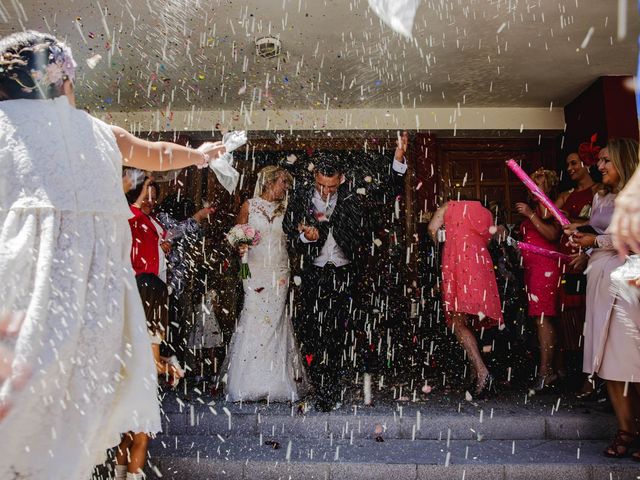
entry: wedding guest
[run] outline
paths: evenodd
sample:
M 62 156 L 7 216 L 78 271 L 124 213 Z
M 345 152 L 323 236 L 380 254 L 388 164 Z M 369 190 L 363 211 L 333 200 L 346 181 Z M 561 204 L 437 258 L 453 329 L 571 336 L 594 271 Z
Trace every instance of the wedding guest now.
M 488 251 L 488 244 L 492 237 L 493 224 L 491 212 L 485 208 L 477 201 L 449 201 L 439 208 L 433 216 L 428 227 L 430 235 L 437 241 L 438 230 L 444 225 L 446 237 L 442 261 L 442 282 L 441 289 L 447 326 L 452 329 L 458 341 L 465 350 L 474 370 L 475 378 L 475 395 L 481 395 L 494 388 L 494 378 L 483 361 L 475 336 L 471 329 L 480 330 L 496 327 L 503 322 L 503 317 L 493 263 Z
M 562 275 L 559 292 L 560 320 L 557 324 L 558 353 L 562 354 L 563 361 L 559 363 L 566 366 L 569 380 L 581 376 L 577 373 L 582 371 L 582 355 L 583 343 L 582 338 L 585 314 L 585 297 L 583 289 L 586 284 L 586 280 L 581 273 L 570 267 L 569 262 L 561 262 Z M 563 211 L 574 226 L 582 225 L 588 223 L 591 212 L 593 197 L 601 186 L 592 179 L 590 168 L 595 168 L 600 148 L 592 143 L 586 142 L 580 145 L 579 153 L 570 153 L 566 159 L 566 170 L 571 180 L 575 183 L 575 187 L 560 194 L 555 202 L 556 206 Z M 576 254 L 577 250 L 570 245 L 567 236 L 563 233 L 560 242 L 560 252 L 566 255 Z M 592 383 L 585 378 L 578 390 L 578 398 L 586 398 L 593 393 Z
M 76 65 L 69 47 L 51 35 L 30 31 L 13 34 L 0 40 L 0 194 L 0 277 L 0 315 L 24 312 L 24 320 L 14 333 L 14 360 L 0 387 L 0 411 L 10 403 L 12 407 L 0 422 L 0 438 L 5 438 L 0 459 L 0 478 L 59 479 L 89 478 L 95 462 L 120 440 L 121 432 L 154 433 L 161 430 L 155 369 L 139 294 L 132 287 L 135 283 L 130 258 L 131 240 L 127 219 L 131 215 L 122 192 L 121 168 L 124 163 L 145 170 L 158 171 L 208 163 L 208 155 L 217 159 L 225 148 L 211 143 L 200 151 L 166 142 L 148 142 L 135 137 L 121 128 L 110 126 L 75 107 L 74 84 Z
M 154 217 L 166 232 L 165 239 L 170 246 L 165 254 L 167 264 L 166 281 L 169 297 L 169 326 L 167 332 L 166 343 L 182 364 L 186 359 L 187 340 L 193 327 L 192 318 L 193 309 L 191 308 L 192 298 L 191 291 L 187 288 L 197 268 L 196 253 L 203 238 L 202 225 L 215 211 L 214 207 L 205 207 L 196 211 L 195 206 L 191 200 L 179 194 L 174 193 L 167 196 L 154 211 Z
M 533 391 L 540 391 L 557 380 L 558 375 L 554 370 L 553 363 L 556 346 L 555 319 L 559 315 L 558 298 L 560 271 L 558 259 L 522 250 L 521 252 L 528 297 L 528 315 L 535 323 L 539 341 L 540 361 L 536 379 L 532 387 Z M 515 205 L 516 211 L 525 217 L 520 226 L 520 232 L 523 242 L 552 251 L 557 251 L 561 228 L 547 209 L 538 201 L 537 197 L 530 195 L 531 205 L 520 202 Z M 531 178 L 552 201 L 555 199 L 558 180 L 556 173 L 550 170 L 540 169 L 531 174 Z
M 129 219 L 132 235 L 131 261 L 136 275 L 136 281 L 143 305 L 151 338 L 153 353 L 158 373 L 170 377 L 169 383 L 175 387 L 182 376 L 181 369 L 175 360 L 162 357 L 160 353 L 160 346 L 166 339 L 168 323 L 168 290 L 166 284 L 166 254 L 171 250 L 171 245 L 166 238 L 166 232 L 157 220 L 153 214 L 158 193 L 158 186 L 151 178 L 147 178 L 141 186 L 128 192 L 127 197 L 130 201 L 135 198 L 130 207 L 133 217 Z
M 604 451 L 605 455 L 617 458 L 627 456 L 633 443 L 637 440 L 640 429 L 640 306 L 636 299 L 630 299 L 612 286 L 611 273 L 624 265 L 626 260 L 617 255 L 608 229 L 613 213 L 616 196 L 627 184 L 638 164 L 638 143 L 634 139 L 609 139 L 606 147 L 599 152 L 598 168 L 602 174 L 604 187 L 594 198 L 589 224 L 598 234 L 581 232 L 574 228 L 565 228 L 565 233 L 569 234 L 573 245 L 584 250 L 574 258 L 574 267 L 583 268 L 588 258 L 584 357 L 583 369 L 586 374 L 596 375 L 605 381 L 618 423 L 618 430 L 613 441 Z M 640 461 L 640 454 L 633 457 Z
M 173 297 L 179 298 L 188 283 L 193 269 L 190 267 L 191 261 L 191 252 L 202 237 L 202 225 L 216 210 L 211 207 L 205 207 L 196 211 L 195 206 L 189 198 L 179 198 L 179 194 L 170 194 L 155 209 L 154 216 L 166 233 L 165 239 L 169 243 L 171 248 L 165 253 L 167 264 L 167 285 Z

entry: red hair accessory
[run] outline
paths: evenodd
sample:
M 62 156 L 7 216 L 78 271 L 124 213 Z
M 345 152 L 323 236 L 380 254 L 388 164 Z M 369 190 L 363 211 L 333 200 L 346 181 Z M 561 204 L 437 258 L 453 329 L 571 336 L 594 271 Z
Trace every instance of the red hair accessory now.
M 598 156 L 600 149 L 602 148 L 594 144 L 597 140 L 597 133 L 594 133 L 591 137 L 589 142 L 585 142 L 580 144 L 578 150 L 578 154 L 583 164 L 587 166 L 591 166 L 596 164 L 598 160 Z

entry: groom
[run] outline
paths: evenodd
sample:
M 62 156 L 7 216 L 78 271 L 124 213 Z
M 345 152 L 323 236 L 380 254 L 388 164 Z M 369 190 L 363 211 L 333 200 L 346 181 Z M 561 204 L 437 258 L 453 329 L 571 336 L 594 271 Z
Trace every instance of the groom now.
M 310 378 L 316 390 L 316 409 L 329 412 L 336 408 L 341 399 L 342 382 L 351 365 L 353 338 L 358 329 L 354 323 L 356 304 L 353 299 L 359 276 L 363 271 L 371 246 L 372 212 L 368 210 L 362 190 L 356 190 L 351 181 L 346 180 L 337 158 L 326 155 L 318 155 L 312 159 L 315 164 L 314 181 L 306 185 L 298 184 L 290 198 L 283 222 L 283 229 L 288 238 L 289 249 L 292 257 L 300 259 L 292 265 L 296 276 L 300 277 L 298 292 L 300 306 L 294 317 L 294 325 Z M 396 190 L 400 190 L 407 167 L 405 156 L 407 145 L 407 133 L 399 138 L 392 166 L 393 171 L 383 180 L 394 184 Z

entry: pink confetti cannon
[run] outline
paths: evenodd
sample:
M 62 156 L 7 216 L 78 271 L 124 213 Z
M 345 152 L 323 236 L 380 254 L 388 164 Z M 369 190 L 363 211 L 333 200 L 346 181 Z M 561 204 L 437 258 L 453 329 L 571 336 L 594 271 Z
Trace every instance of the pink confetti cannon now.
M 570 260 L 572 258 L 568 255 L 564 254 L 560 252 L 550 250 L 531 244 L 523 242 L 518 241 L 517 245 L 520 251 L 526 251 L 535 254 L 552 258 L 560 259 L 565 262 Z
M 563 226 L 570 224 L 570 222 L 527 174 L 522 169 L 515 160 L 511 159 L 506 162 L 507 165 L 513 172 L 524 184 L 539 200 L 551 213 L 558 221 Z

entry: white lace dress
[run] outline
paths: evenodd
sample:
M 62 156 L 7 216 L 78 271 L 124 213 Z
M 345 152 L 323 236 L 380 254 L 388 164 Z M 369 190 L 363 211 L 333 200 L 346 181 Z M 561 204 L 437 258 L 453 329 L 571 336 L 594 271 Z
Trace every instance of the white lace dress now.
M 157 381 L 143 311 L 130 260 L 131 234 L 127 219 L 131 215 L 121 189 L 121 156 L 110 126 L 70 106 L 65 96 L 52 100 L 16 100 L 0 102 L 0 304 L 0 313 L 25 312 L 25 318 L 11 346 L 15 348 L 14 375 L 0 385 L 0 402 L 9 400 L 13 406 L 1 423 L 0 479 L 89 479 L 93 466 L 104 458 L 105 450 L 119 443 L 121 432 L 132 431 L 156 432 L 160 430 L 160 414 L 157 396 Z M 30 372 L 25 386 L 20 389 L 15 380 L 26 365 Z
M 244 304 L 235 333 L 232 338 L 226 360 L 226 392 L 230 401 L 255 401 L 265 399 L 272 401 L 296 401 L 306 390 L 305 375 L 300 356 L 294 337 L 290 314 L 287 310 L 287 298 L 289 283 L 289 266 L 285 235 L 282 229 L 283 214 L 274 215 L 277 204 L 253 197 L 249 202 L 249 224 L 262 233 L 260 243 L 249 250 L 247 258 L 252 277 L 244 281 Z

